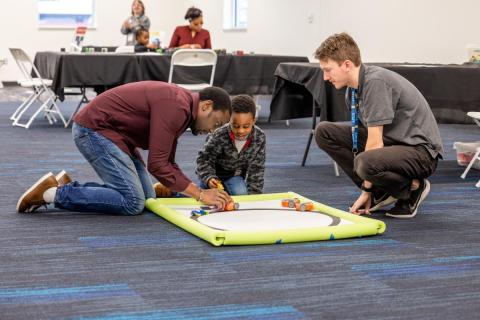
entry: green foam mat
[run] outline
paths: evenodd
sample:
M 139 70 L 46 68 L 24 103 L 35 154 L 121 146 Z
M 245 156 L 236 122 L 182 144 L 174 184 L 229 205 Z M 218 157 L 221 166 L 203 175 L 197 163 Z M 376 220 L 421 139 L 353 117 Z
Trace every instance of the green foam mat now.
M 191 215 L 191 210 L 199 210 L 202 204 L 191 198 L 168 198 L 148 199 L 145 205 L 148 209 L 170 222 L 208 242 L 215 246 L 228 245 L 243 245 L 274 244 L 339 239 L 377 235 L 383 233 L 386 228 L 385 222 L 352 214 L 311 200 L 293 192 L 282 193 L 240 196 L 233 196 L 234 201 L 239 203 L 239 210 L 224 212 L 213 212 L 206 215 L 196 216 Z M 302 202 L 312 202 L 314 206 L 312 211 L 301 212 L 291 208 L 282 207 L 281 200 L 298 198 Z

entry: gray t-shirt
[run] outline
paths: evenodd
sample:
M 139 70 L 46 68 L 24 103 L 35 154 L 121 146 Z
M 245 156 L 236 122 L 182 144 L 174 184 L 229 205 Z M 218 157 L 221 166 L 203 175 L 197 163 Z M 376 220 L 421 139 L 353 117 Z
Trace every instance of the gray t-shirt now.
M 433 158 L 443 155 L 443 147 L 437 123 L 427 101 L 415 86 L 406 79 L 394 72 L 380 67 L 361 65 L 359 80 L 359 120 L 365 127 L 378 126 L 383 126 L 383 139 L 385 145 L 421 145 L 425 146 Z M 350 100 L 347 96 L 347 104 L 350 108 Z M 348 96 L 350 90 L 346 90 Z

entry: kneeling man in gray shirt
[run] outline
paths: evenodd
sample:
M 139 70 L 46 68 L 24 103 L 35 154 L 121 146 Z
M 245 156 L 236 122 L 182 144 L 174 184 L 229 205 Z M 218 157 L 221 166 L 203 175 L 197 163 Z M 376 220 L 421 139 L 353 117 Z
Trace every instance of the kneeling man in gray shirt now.
M 329 81 L 338 89 L 347 87 L 346 100 L 352 114 L 352 123 L 342 123 L 322 122 L 316 127 L 315 138 L 318 146 L 334 160 L 363 192 L 350 208 L 351 213 L 366 214 L 395 203 L 393 207 L 386 212 L 387 216 L 399 218 L 410 218 L 414 217 L 420 204 L 429 193 L 430 184 L 427 178 L 435 171 L 438 159 L 442 158 L 443 148 L 437 124 L 429 105 L 417 88 L 406 79 L 394 72 L 375 66 L 367 66 L 361 63 L 360 51 L 354 40 L 346 33 L 332 35 L 326 39 L 317 50 L 315 56 L 320 62 L 320 67 L 323 71 L 325 81 Z

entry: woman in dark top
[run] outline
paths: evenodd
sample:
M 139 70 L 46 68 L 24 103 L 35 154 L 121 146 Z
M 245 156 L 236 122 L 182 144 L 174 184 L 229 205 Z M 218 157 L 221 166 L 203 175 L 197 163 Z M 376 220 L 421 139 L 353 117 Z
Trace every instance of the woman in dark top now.
M 195 7 L 191 7 L 186 11 L 185 19 L 189 21 L 189 25 L 183 26 L 178 26 L 175 30 L 170 43 L 169 48 L 180 48 L 203 49 L 212 49 L 210 37 L 208 30 L 202 28 L 203 24 L 203 15 L 201 10 Z

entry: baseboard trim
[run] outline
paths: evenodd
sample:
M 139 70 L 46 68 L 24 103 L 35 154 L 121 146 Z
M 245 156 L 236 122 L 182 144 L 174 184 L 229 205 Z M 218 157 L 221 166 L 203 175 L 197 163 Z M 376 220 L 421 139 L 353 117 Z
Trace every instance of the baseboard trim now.
M 9 86 L 7 87 L 15 86 L 19 86 L 19 84 L 15 81 L 0 81 L 3 85 L 4 86 Z

